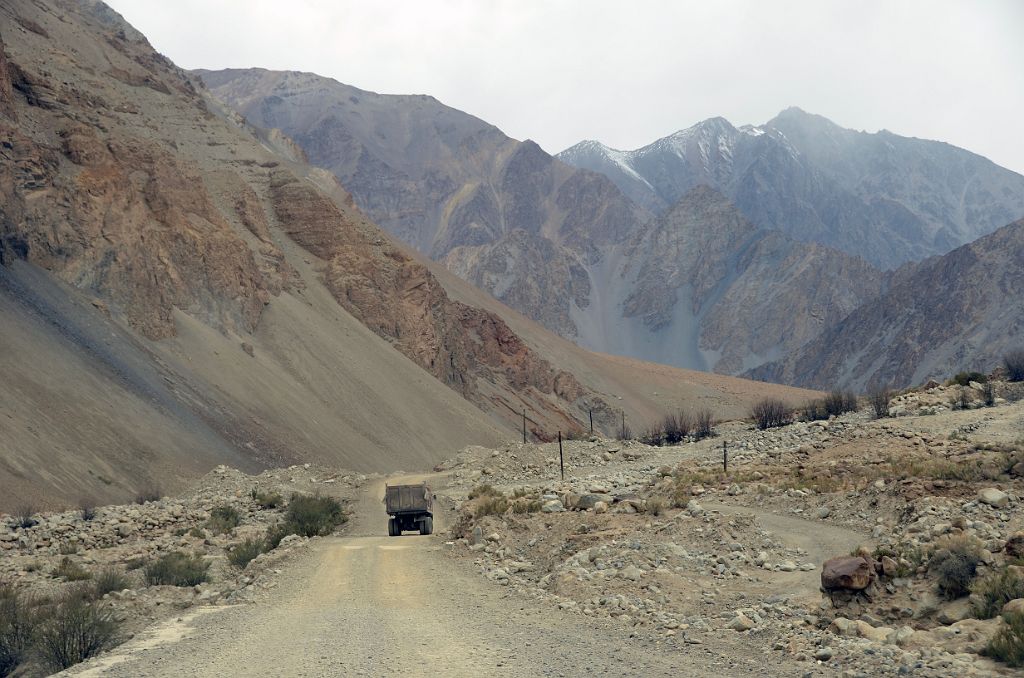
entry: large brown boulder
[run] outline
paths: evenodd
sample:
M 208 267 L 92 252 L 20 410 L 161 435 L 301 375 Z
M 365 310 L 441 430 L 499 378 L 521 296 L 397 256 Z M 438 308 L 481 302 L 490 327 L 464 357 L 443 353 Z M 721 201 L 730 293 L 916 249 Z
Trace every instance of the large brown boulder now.
M 869 587 L 875 579 L 876 575 L 874 566 L 870 559 L 860 556 L 843 556 L 830 559 L 823 564 L 821 578 L 822 589 L 826 591 L 838 591 L 842 590 L 861 591 Z
M 1007 541 L 1004 548 L 1006 555 L 1014 558 L 1024 558 L 1024 531 L 1019 531 L 1013 534 Z

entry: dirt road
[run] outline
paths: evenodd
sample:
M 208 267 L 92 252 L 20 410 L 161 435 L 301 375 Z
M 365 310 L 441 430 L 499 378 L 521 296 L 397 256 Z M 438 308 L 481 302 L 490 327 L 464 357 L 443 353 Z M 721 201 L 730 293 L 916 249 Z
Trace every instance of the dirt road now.
M 444 555 L 444 518 L 438 515 L 435 536 L 386 537 L 386 518 L 381 503 L 383 482 L 368 488 L 356 505 L 346 536 L 322 539 L 286 567 L 266 599 L 253 605 L 203 608 L 144 633 L 98 661 L 72 670 L 68 675 L 141 676 L 446 676 L 643 676 L 778 675 L 779 665 L 766 666 L 762 657 L 747 655 L 741 642 L 673 648 L 632 637 L 622 627 L 540 606 L 483 579 L 470 564 Z

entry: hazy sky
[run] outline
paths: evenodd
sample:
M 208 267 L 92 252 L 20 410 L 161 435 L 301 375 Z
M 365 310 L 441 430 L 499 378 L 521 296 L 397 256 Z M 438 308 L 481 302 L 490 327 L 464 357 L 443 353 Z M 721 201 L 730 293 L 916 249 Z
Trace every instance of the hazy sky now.
M 1024 0 L 791 0 L 787 1 L 553 0 L 364 0 L 106 0 L 165 54 L 185 68 L 259 67 L 312 71 L 366 89 L 387 93 L 425 93 L 495 124 L 512 137 L 534 139 L 552 154 L 586 137 L 623 149 L 638 147 L 708 117 L 722 115 L 735 124 L 763 123 L 791 104 L 823 115 L 844 126 L 943 140 L 982 154 L 1024 174 Z

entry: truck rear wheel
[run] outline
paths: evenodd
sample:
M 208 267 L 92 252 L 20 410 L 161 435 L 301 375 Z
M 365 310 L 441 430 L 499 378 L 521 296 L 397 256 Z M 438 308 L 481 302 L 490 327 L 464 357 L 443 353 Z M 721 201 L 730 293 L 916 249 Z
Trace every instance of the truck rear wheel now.
M 420 535 L 430 535 L 432 532 L 432 517 L 429 516 L 424 518 L 420 524 Z
M 399 536 L 400 532 L 395 518 L 389 518 L 388 523 L 388 532 L 389 536 Z

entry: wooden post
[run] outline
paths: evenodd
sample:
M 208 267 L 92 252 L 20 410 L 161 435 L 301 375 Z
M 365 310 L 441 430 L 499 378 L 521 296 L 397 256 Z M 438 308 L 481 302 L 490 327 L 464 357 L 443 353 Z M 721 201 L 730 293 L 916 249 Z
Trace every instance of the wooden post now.
M 523 443 L 525 444 L 527 441 L 526 417 L 526 411 L 524 408 L 523 413 L 523 420 L 522 429 Z
M 592 409 L 589 410 L 590 426 L 590 431 L 592 435 L 594 431 L 593 416 L 593 414 Z
M 723 440 L 723 470 L 726 475 L 728 472 L 728 459 L 727 442 Z
M 622 417 L 622 422 L 620 432 L 622 438 L 624 439 L 626 430 L 625 425 L 625 420 L 624 409 L 621 413 Z
M 561 478 L 564 482 L 564 457 L 561 431 L 559 429 L 558 434 L 559 449 L 560 457 L 560 466 Z

